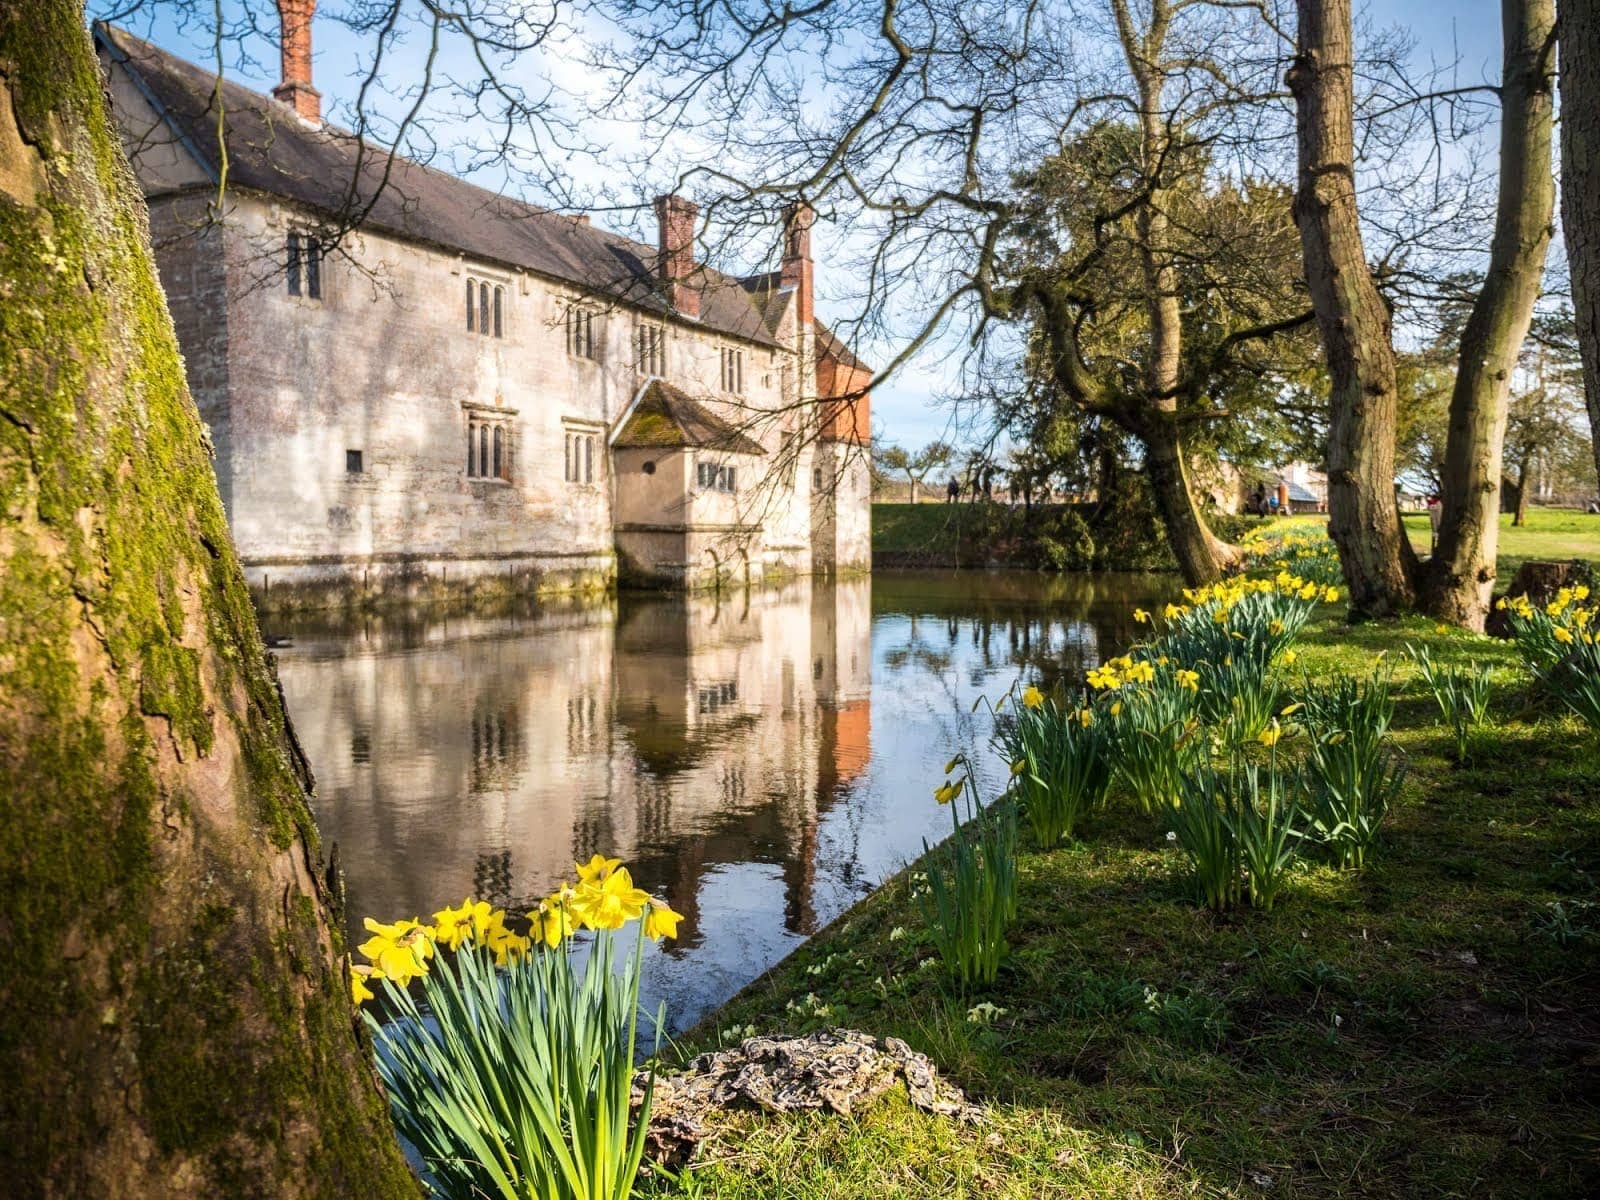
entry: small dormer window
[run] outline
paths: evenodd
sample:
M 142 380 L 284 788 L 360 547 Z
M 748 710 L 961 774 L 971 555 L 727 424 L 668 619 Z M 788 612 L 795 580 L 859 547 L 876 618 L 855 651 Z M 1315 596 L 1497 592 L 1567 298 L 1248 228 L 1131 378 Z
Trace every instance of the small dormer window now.
M 286 273 L 287 291 L 290 296 L 317 299 L 321 299 L 321 276 L 320 267 L 322 256 L 321 246 L 310 234 L 297 230 L 291 230 L 286 237 Z
M 504 286 L 469 277 L 466 282 L 466 326 L 468 332 L 496 338 L 504 338 L 504 323 L 505 291 Z

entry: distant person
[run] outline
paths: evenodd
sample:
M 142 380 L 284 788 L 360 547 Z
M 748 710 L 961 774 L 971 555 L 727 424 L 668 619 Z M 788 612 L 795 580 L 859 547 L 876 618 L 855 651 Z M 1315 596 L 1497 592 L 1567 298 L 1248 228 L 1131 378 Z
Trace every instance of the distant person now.
M 1251 504 L 1251 510 L 1257 516 L 1263 518 L 1267 515 L 1268 508 L 1267 495 L 1267 490 L 1264 482 L 1258 482 Z
M 956 479 L 952 477 L 947 482 L 946 492 L 947 498 L 947 503 L 953 503 L 959 498 L 960 492 L 960 486 Z
M 1427 498 L 1427 510 L 1430 523 L 1430 552 L 1436 549 L 1438 536 L 1442 518 L 1442 503 L 1440 497 L 1436 494 L 1430 494 Z
M 1279 508 L 1279 499 L 1276 493 L 1272 493 L 1269 497 L 1267 502 L 1272 515 L 1276 516 Z

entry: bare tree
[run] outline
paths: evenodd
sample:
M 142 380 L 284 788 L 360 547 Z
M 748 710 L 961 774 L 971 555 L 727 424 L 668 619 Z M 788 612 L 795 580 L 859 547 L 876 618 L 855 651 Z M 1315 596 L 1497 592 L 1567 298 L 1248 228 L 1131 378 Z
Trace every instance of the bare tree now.
M 1443 472 L 1442 514 L 1437 543 L 1422 584 L 1421 602 L 1435 617 L 1473 629 L 1483 628 L 1495 580 L 1500 507 L 1499 492 L 1511 379 L 1532 320 L 1552 229 L 1555 195 L 1552 155 L 1554 134 L 1555 0 L 1503 0 L 1504 65 L 1500 89 L 1499 197 L 1487 273 L 1461 336 Z
M 1475 359 L 1456 379 L 1444 483 L 1453 522 L 1452 547 L 1425 579 L 1399 521 L 1394 482 L 1397 385 L 1391 312 L 1368 266 L 1356 196 L 1353 100 L 1354 53 L 1349 0 L 1298 0 L 1297 56 L 1287 79 L 1297 102 L 1300 181 L 1294 209 L 1305 249 L 1306 269 L 1332 378 L 1328 451 L 1331 533 L 1338 546 L 1355 616 L 1386 616 L 1414 605 L 1419 582 L 1427 584 L 1426 600 L 1442 617 L 1481 629 L 1493 576 L 1495 506 L 1485 519 L 1481 507 L 1498 489 L 1506 386 L 1531 315 L 1549 234 L 1549 191 L 1540 187 L 1540 173 L 1549 178 L 1551 6 L 1544 0 L 1505 0 L 1506 65 L 1502 87 L 1501 197 L 1488 279 L 1463 334 L 1462 355 Z
M 352 1012 L 339 923 L 307 803 L 308 775 L 291 733 L 233 551 L 205 442 L 149 255 L 141 201 L 107 117 L 80 4 L 69 0 L 0 0 L 0 474 L 7 499 L 0 517 L 0 884 L 5 971 L 0 979 L 0 1164 L 9 1194 L 44 1197 L 415 1196 L 419 1190 L 397 1146 Z
M 904 448 L 894 445 L 884 447 L 876 453 L 878 464 L 882 469 L 904 473 L 910 485 L 910 503 L 917 504 L 919 488 L 929 474 L 948 464 L 954 455 L 953 448 L 943 441 L 934 440 L 915 452 L 908 452 Z
M 1595 198 L 1600 195 L 1600 7 L 1588 0 L 1562 0 L 1559 19 L 1560 60 L 1562 225 L 1571 278 L 1571 290 L 1585 383 L 1584 392 L 1592 435 L 1596 472 L 1600 475 L 1600 207 Z

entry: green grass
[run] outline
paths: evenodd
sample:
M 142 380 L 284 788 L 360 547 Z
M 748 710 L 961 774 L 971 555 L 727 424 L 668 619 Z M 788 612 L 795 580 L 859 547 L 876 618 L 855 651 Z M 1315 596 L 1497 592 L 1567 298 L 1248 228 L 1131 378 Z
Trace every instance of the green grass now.
M 1566 560 L 1577 558 L 1593 561 L 1600 560 L 1600 514 L 1589 514 L 1569 509 L 1529 508 L 1525 526 L 1513 527 L 1509 513 L 1501 516 L 1498 568 L 1499 588 L 1504 589 L 1523 562 L 1530 560 Z M 1428 554 L 1430 546 L 1430 527 L 1426 513 L 1407 517 L 1405 521 L 1413 545 L 1420 554 Z
M 1426 642 L 1440 661 L 1493 663 L 1497 685 L 1492 726 L 1468 769 L 1451 765 L 1450 739 L 1407 659 L 1398 662 L 1397 740 L 1412 760 L 1411 778 L 1368 870 L 1346 875 L 1324 865 L 1300 867 L 1272 912 L 1201 912 L 1163 827 L 1125 799 L 1088 818 L 1070 848 L 1022 854 L 1020 919 L 996 984 L 961 995 L 922 962 L 934 956 L 906 875 L 900 876 L 739 996 L 689 1039 L 686 1052 L 716 1044 L 721 1030 L 749 1023 L 764 1031 L 810 1028 L 785 1002 L 813 991 L 835 1010 L 829 1022 L 905 1038 L 991 1108 L 991 1123 L 974 1130 L 919 1113 L 893 1098 L 859 1118 L 732 1116 L 694 1174 L 692 1191 L 718 1197 L 1000 1196 L 1569 1197 L 1600 1195 L 1600 908 L 1589 909 L 1600 873 L 1600 747 L 1572 721 L 1530 708 L 1526 676 L 1509 645 L 1413 623 L 1346 628 L 1326 615 L 1301 638 L 1301 664 L 1313 677 L 1366 669 L 1380 653 L 1399 659 L 1404 642 Z M 991 1027 L 967 1022 L 967 1009 L 983 999 L 1007 1010 Z M 1566 534 L 1540 521 L 1508 553 Z M 1555 904 L 1577 923 L 1563 941 Z

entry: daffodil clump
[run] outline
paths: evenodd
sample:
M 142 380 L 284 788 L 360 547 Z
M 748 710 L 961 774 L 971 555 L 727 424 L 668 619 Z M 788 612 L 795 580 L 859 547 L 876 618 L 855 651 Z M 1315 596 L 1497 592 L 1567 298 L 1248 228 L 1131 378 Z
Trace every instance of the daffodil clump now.
M 996 722 L 996 743 L 1010 766 L 1010 790 L 1019 803 L 1038 845 L 1046 849 L 1069 837 L 1081 813 L 1102 803 L 1112 779 L 1111 724 L 1103 713 L 1097 714 L 1092 697 L 1080 694 L 1059 699 L 1046 698 L 1038 688 L 1031 685 L 1024 690 L 1013 714 Z
M 367 963 L 351 966 L 352 995 L 358 1005 L 384 994 L 390 1019 L 364 1012 L 397 1126 L 423 1157 L 432 1193 L 457 1200 L 622 1200 L 631 1194 L 642 1156 L 653 1083 L 648 1081 L 638 1110 L 631 1105 L 637 1043 L 642 955 L 645 942 L 675 936 L 681 915 L 636 885 L 619 860 L 598 855 L 576 868 L 576 884 L 564 884 L 525 915 L 525 933 L 514 928 L 505 911 L 471 898 L 435 913 L 432 921 L 364 922 L 370 937 L 358 948 Z M 632 953 L 615 965 L 614 939 L 629 924 L 638 925 Z M 654 1016 L 657 1041 L 664 1023 L 664 1008 Z M 588 952 L 582 968 L 575 962 L 579 948 Z
M 952 809 L 952 837 L 935 847 L 924 841 L 927 889 L 920 895 L 935 945 L 948 974 L 962 985 L 993 982 L 1007 948 L 1006 933 L 1017 912 L 1017 812 L 1009 796 L 994 805 L 983 804 L 968 760 L 961 754 L 946 764 L 946 780 L 934 792 L 935 801 Z M 1047 707 L 1043 694 L 1031 689 L 1023 696 L 1024 711 L 1037 712 Z M 967 801 L 964 821 L 959 801 L 964 795 Z
M 1342 572 L 1334 543 L 1325 534 L 1276 533 L 1256 529 L 1243 539 L 1248 564 L 1253 568 L 1286 570 L 1307 581 L 1323 585 L 1333 585 L 1342 581 Z
M 1600 729 L 1600 606 L 1591 601 L 1591 590 L 1586 584 L 1563 588 L 1544 606 L 1534 606 L 1525 595 L 1497 601 L 1496 607 L 1507 613 L 1514 639 L 1527 665 L 1544 687 L 1592 728 Z

